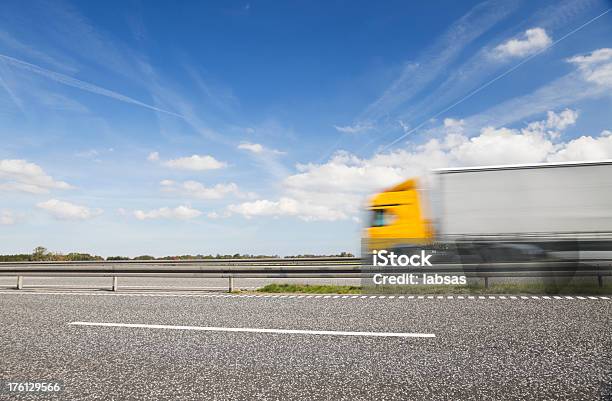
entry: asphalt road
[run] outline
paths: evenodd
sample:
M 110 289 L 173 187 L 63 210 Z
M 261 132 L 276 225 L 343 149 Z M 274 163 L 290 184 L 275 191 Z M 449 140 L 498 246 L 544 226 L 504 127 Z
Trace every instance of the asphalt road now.
M 61 393 L 28 396 L 0 393 L 0 399 L 98 399 L 267 400 L 288 399 L 327 400 L 540 400 L 612 400 L 612 297 L 575 298 L 468 297 L 378 298 L 318 296 L 282 297 L 189 294 L 33 293 L 4 290 L 0 292 L 0 380 L 62 380 L 65 388 Z M 189 328 L 79 326 L 72 322 L 184 326 Z M 387 337 L 388 333 L 422 333 L 431 337 Z M 304 332 L 263 332 L 259 329 L 300 330 Z M 227 332 L 232 328 L 243 328 L 246 332 Z

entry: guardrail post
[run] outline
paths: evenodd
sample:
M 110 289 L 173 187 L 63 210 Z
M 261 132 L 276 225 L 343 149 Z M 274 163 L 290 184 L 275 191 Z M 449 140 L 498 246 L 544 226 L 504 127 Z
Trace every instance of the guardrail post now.
M 603 276 L 600 274 L 598 274 L 598 284 L 600 288 L 603 288 Z
M 489 288 L 489 283 L 488 276 L 485 276 L 484 279 L 484 284 L 485 288 Z
M 232 292 L 233 290 L 233 277 L 234 276 L 230 275 L 229 276 L 228 288 L 229 292 Z
M 118 291 L 118 278 L 117 276 L 113 276 L 112 292 L 113 291 L 115 292 Z
M 23 278 L 22 276 L 18 276 L 17 279 L 17 287 L 15 287 L 19 290 L 23 289 Z

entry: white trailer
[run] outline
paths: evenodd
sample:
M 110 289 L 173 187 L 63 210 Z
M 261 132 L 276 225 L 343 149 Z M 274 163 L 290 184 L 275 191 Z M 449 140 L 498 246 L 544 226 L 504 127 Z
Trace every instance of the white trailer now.
M 557 237 L 575 238 L 592 237 L 612 237 L 612 160 L 596 162 L 558 163 L 441 169 L 435 171 L 438 179 L 436 216 L 438 234 L 442 237 Z

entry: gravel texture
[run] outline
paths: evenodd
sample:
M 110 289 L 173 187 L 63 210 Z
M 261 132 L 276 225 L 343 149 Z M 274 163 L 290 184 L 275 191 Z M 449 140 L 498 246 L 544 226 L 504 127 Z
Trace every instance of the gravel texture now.
M 320 400 L 612 400 L 612 300 L 598 299 L 455 299 L 287 298 L 229 296 L 225 297 L 134 295 L 37 294 L 4 292 L 0 294 L 0 380 L 63 380 L 66 389 L 54 399 L 96 400 L 100 399 L 265 400 L 293 399 Z M 287 329 L 434 333 L 436 338 L 346 337 L 291 334 L 232 333 L 131 328 L 68 326 L 73 321 Z M 16 399 L 53 399 L 53 395 L 10 395 Z M 0 392 L 0 399 L 9 395 Z

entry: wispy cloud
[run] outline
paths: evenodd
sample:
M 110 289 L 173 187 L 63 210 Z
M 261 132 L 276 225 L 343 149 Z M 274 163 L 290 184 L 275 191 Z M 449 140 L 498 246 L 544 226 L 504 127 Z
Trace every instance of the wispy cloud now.
M 266 154 L 281 155 L 286 153 L 275 149 L 268 148 L 258 143 L 243 142 L 236 147 L 241 150 L 245 150 L 255 154 Z
M 113 153 L 115 148 L 97 149 L 92 148 L 92 149 L 83 150 L 81 151 L 75 152 L 75 156 L 79 158 L 91 160 L 97 162 L 102 162 L 102 157 Z
M 25 113 L 22 100 L 18 97 L 11 86 L 4 77 L 9 74 L 6 73 L 6 66 L 3 66 L 0 62 L 0 85 L 7 93 L 12 101 L 22 113 Z
M 398 135 L 399 127 L 405 132 L 397 138 L 401 139 L 431 125 L 432 119 L 445 116 L 459 104 L 463 103 L 484 89 L 508 75 L 532 58 L 601 18 L 607 11 L 589 19 L 589 11 L 600 3 L 592 0 L 566 0 L 547 7 L 531 16 L 526 23 L 543 31 L 550 40 L 549 32 L 560 29 L 566 32 L 553 42 L 548 42 L 539 30 L 531 34 L 531 41 L 517 32 L 492 35 L 487 36 L 488 42 L 459 65 L 449 64 L 449 70 L 444 72 L 446 77 L 441 83 L 436 79 L 428 80 L 427 93 L 416 90 L 400 104 L 395 107 L 385 107 L 385 118 L 377 120 L 378 134 L 367 143 L 367 148 L 372 148 L 373 143 L 388 140 L 390 135 Z M 519 63 L 507 68 L 507 63 L 499 62 L 514 58 L 494 58 L 495 48 L 510 43 L 515 44 L 512 40 L 518 38 L 530 43 L 529 48 L 524 47 L 522 43 L 517 46 L 506 46 L 506 50 L 514 49 L 517 54 L 523 50 L 526 54 Z M 579 15 L 586 22 L 567 32 L 567 26 L 571 23 L 575 24 Z M 393 146 L 398 139 L 396 139 L 385 146 Z M 416 73 L 412 80 L 416 80 L 421 76 Z M 399 124 L 390 124 L 389 121 L 399 121 Z M 544 111 L 546 107 L 538 111 Z
M 205 104 L 215 110 L 215 112 L 230 116 L 234 115 L 239 104 L 238 98 L 236 97 L 231 88 L 222 84 L 207 76 L 205 77 L 193 66 L 187 63 L 184 67 L 188 75 L 192 80 L 195 88 L 199 89 Z
M 438 111 L 427 119 L 386 145 L 381 150 L 385 150 L 402 140 L 407 136 L 417 130 L 422 128 L 429 122 L 443 115 L 495 83 L 514 72 L 539 54 L 580 31 L 609 13 L 612 9 L 610 8 L 583 23 L 540 50 L 525 58 L 510 68 L 472 90 L 464 96 Z M 586 97 L 594 96 L 598 95 L 598 88 L 583 88 L 577 87 L 565 94 L 559 94 L 554 90 L 548 90 L 547 95 L 559 95 L 562 97 L 572 96 L 575 100 Z M 608 67 L 607 64 L 603 66 L 599 66 L 599 72 L 604 71 L 602 75 L 607 75 L 606 71 Z M 532 115 L 543 110 L 535 108 L 526 116 Z M 548 105 L 561 105 L 567 103 L 544 103 Z M 543 89 L 552 89 L 549 85 Z M 540 99 L 534 99 L 536 103 Z M 565 85 L 569 86 L 570 82 Z
M 612 51 L 609 60 L 602 56 L 600 60 L 599 56 L 605 54 L 606 49 L 601 49 L 584 56 L 577 56 L 587 59 L 594 56 L 598 59 L 597 63 L 580 64 L 577 60 L 584 59 L 573 57 L 567 61 L 578 66 L 577 70 L 558 78 L 528 94 L 510 99 L 464 119 L 467 128 L 472 130 L 487 126 L 497 127 L 510 124 L 547 111 L 569 106 L 583 99 L 594 98 L 602 96 L 609 96 L 612 85 Z
M 143 82 L 135 62 L 138 57 L 136 53 L 122 42 L 113 34 L 105 31 L 93 23 L 74 6 L 67 2 L 37 2 L 31 5 L 34 12 L 25 17 L 28 24 L 41 27 L 38 39 L 44 43 L 52 43 L 61 53 L 62 59 L 83 59 L 103 69 L 111 71 L 116 74 L 127 78 L 134 82 Z
M 23 55 L 37 60 L 55 68 L 68 72 L 73 73 L 77 71 L 77 68 L 64 62 L 60 61 L 46 53 L 38 50 L 31 46 L 24 43 L 4 30 L 0 30 L 0 42 L 6 46 Z
M 148 81 L 147 88 L 157 104 L 163 106 L 170 106 L 176 110 L 181 118 L 180 122 L 185 123 L 196 133 L 216 142 L 231 146 L 231 142 L 226 138 L 215 130 L 211 126 L 201 115 L 201 108 L 193 101 L 164 80 L 157 72 L 153 66 L 146 62 L 142 61 L 139 63 L 142 74 L 147 77 Z M 159 113 L 160 128 L 164 131 L 166 126 L 171 126 L 176 121 L 170 121 L 160 118 L 166 113 Z M 174 136 L 176 131 L 172 130 Z
M 167 167 L 175 169 L 197 171 L 214 170 L 223 168 L 227 166 L 227 163 L 220 161 L 209 155 L 193 155 L 191 156 L 178 158 L 165 161 L 162 164 Z
M 0 54 L 0 61 L 7 64 L 52 80 L 59 83 L 85 91 L 127 103 L 135 105 L 159 112 L 175 116 L 175 117 L 184 118 L 182 115 L 144 103 L 130 97 L 108 89 L 83 81 L 71 77 L 64 74 L 58 73 L 24 61 L 6 55 Z
M 3 209 L 1 210 L 0 211 L 0 225 L 12 225 L 16 223 L 16 218 L 13 212 L 9 210 Z
M 228 183 L 222 183 L 211 186 L 207 186 L 199 182 L 191 180 L 181 182 L 177 182 L 170 180 L 162 180 L 160 183 L 163 191 L 173 193 L 192 198 L 211 200 L 217 200 L 232 195 L 239 198 L 254 198 L 257 196 L 253 193 L 246 193 L 240 190 L 237 184 L 232 182 Z
M 353 134 L 367 131 L 373 129 L 374 127 L 371 123 L 367 122 L 359 122 L 353 125 L 342 126 L 334 125 L 334 127 L 338 132 Z
M 99 152 L 95 149 L 90 149 L 88 150 L 80 151 L 75 153 L 75 156 L 82 158 L 90 159 L 94 159 L 98 157 L 99 156 Z
M 238 149 L 248 152 L 256 163 L 263 169 L 269 173 L 274 179 L 281 179 L 287 175 L 289 171 L 278 158 L 278 157 L 287 153 L 274 149 L 268 148 L 258 143 L 244 142 L 237 146 Z
M 431 88 L 425 96 L 404 108 L 400 111 L 399 118 L 411 125 L 418 125 L 415 121 L 424 120 L 469 94 L 496 74 L 500 74 L 510 61 L 515 60 L 513 57 L 495 58 L 496 48 L 524 34 L 523 30 L 518 33 L 514 27 L 509 30 L 489 37 L 488 42 L 459 65 L 452 69 L 441 83 Z M 560 31 L 567 32 L 567 27 L 577 23 L 578 17 L 586 19 L 590 10 L 600 4 L 595 0 L 565 0 L 553 4 L 538 11 L 525 22 L 526 26 L 539 27 L 545 30 L 550 37 L 550 32 Z
M 368 106 L 364 113 L 360 116 L 359 120 L 374 120 L 390 113 L 416 95 L 441 74 L 447 70 L 458 57 L 463 50 L 467 46 L 515 9 L 516 4 L 500 1 L 486 1 L 476 6 L 454 23 L 450 27 L 422 56 L 415 61 L 406 64 L 398 78 L 384 92 L 378 99 Z
M 577 66 L 583 78 L 587 81 L 600 86 L 606 86 L 612 88 L 612 48 L 603 48 L 586 55 L 580 55 L 571 58 L 567 61 Z
M 199 216 L 203 213 L 198 210 L 184 205 L 182 205 L 175 208 L 164 207 L 157 209 L 147 211 L 139 210 L 134 211 L 133 214 L 134 217 L 139 220 L 160 219 L 170 219 L 189 220 Z

